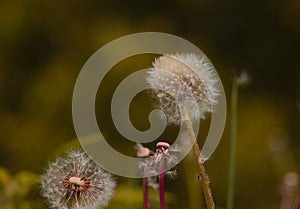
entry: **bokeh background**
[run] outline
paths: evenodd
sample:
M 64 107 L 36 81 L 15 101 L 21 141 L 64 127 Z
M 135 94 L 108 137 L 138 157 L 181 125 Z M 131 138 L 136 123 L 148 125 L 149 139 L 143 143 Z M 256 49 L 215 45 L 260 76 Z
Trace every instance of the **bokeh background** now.
M 249 84 L 241 87 L 239 92 L 237 146 L 236 189 L 235 208 L 243 209 L 288 208 L 282 205 L 287 188 L 296 198 L 299 194 L 297 176 L 300 171 L 300 116 L 300 73 L 299 68 L 300 52 L 300 2 L 296 0 L 272 0 L 218 1 L 214 0 L 116 1 L 101 0 L 73 1 L 2 0 L 0 6 L 0 209 L 49 208 L 39 196 L 38 177 L 44 170 L 48 162 L 78 143 L 72 123 L 72 91 L 79 72 L 89 56 L 106 43 L 122 36 L 138 32 L 154 31 L 170 33 L 188 40 L 200 48 L 214 64 L 222 80 L 229 105 L 231 96 L 232 71 L 245 70 L 252 80 Z M 112 145 L 120 151 L 135 156 L 134 145 L 118 134 L 109 115 L 110 99 L 115 88 L 126 76 L 135 71 L 150 66 L 155 55 L 141 55 L 127 59 L 114 67 L 99 88 L 96 109 L 99 125 Z M 166 184 L 168 208 L 181 209 L 190 209 L 203 208 L 202 198 L 195 168 L 191 157 L 188 156 L 178 167 L 178 178 Z M 218 208 L 226 208 L 227 182 L 229 146 L 229 116 L 222 141 L 210 160 L 206 163 L 214 195 Z M 142 208 L 141 180 L 117 177 L 119 184 L 115 197 L 108 208 Z M 147 115 L 151 109 L 151 100 L 147 92 L 142 92 L 132 103 L 130 114 L 133 124 L 142 131 L 148 128 Z M 169 127 L 161 138 L 170 142 L 176 135 L 176 127 Z M 210 122 L 204 121 L 200 131 L 199 142 L 204 138 Z M 152 191 L 153 208 L 157 208 L 158 192 Z M 154 148 L 155 143 L 146 145 Z

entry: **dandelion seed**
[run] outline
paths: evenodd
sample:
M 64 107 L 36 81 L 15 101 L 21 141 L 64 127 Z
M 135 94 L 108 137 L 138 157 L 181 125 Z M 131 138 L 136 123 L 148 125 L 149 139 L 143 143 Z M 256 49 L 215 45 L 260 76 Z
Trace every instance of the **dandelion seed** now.
M 46 172 L 41 178 L 42 192 L 42 196 L 46 198 L 51 208 L 68 209 L 72 208 L 83 209 L 89 209 L 100 208 L 106 206 L 113 195 L 115 186 L 116 185 L 110 174 L 105 171 L 94 162 L 84 151 L 78 150 L 74 150 L 69 152 L 65 158 L 59 158 L 54 162 L 50 163 Z
M 218 90 L 216 86 L 218 81 L 213 72 L 214 67 L 205 56 L 198 56 L 192 53 L 188 54 L 182 53 L 183 54 L 168 55 L 164 55 L 155 60 L 153 64 L 153 68 L 150 68 L 148 72 L 147 81 L 155 96 L 159 101 L 159 107 L 165 114 L 170 124 L 180 124 L 180 117 L 181 119 L 180 110 L 181 106 L 186 106 L 192 121 L 203 119 L 206 113 L 212 112 L 214 107 L 217 103 Z M 196 100 L 196 104 L 192 101 Z

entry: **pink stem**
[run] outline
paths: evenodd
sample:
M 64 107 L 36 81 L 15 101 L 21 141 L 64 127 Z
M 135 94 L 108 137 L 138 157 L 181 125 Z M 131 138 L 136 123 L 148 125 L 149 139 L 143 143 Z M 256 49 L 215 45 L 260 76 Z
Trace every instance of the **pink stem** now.
M 300 209 L 300 195 L 297 201 L 297 203 L 295 209 Z
M 148 193 L 148 179 L 149 178 L 145 177 L 143 179 L 143 187 L 144 195 L 143 193 L 144 203 L 144 209 L 150 209 L 150 205 Z
M 165 202 L 164 187 L 164 164 L 162 160 L 160 167 L 159 182 L 159 188 L 160 204 L 160 209 L 166 209 Z

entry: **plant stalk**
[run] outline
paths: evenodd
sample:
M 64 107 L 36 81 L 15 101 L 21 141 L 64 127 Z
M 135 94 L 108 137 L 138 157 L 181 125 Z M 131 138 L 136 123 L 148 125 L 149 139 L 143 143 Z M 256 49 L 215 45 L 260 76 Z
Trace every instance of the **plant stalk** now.
M 159 189 L 160 205 L 160 209 L 166 209 L 165 202 L 164 187 L 164 164 L 163 160 L 164 162 L 163 158 L 162 161 L 160 165 L 159 181 Z
M 207 208 L 210 209 L 215 209 L 215 205 L 212 194 L 211 189 L 209 183 L 208 176 L 206 170 L 204 166 L 204 162 L 201 159 L 201 152 L 199 147 L 197 143 L 197 139 L 195 135 L 188 111 L 187 111 L 186 107 L 183 107 L 182 109 L 184 116 L 184 118 L 188 133 L 193 143 L 193 150 L 195 157 L 197 161 L 199 171 L 200 175 L 200 180 L 202 187 L 206 203 Z
M 148 179 L 149 178 L 145 177 L 143 179 L 143 208 L 146 209 L 150 209 L 149 195 L 148 192 Z
M 193 166 L 193 171 L 194 171 L 196 167 L 194 169 L 194 164 L 190 164 L 192 163 L 190 161 L 186 161 L 185 160 L 184 165 L 185 172 L 187 176 L 186 181 L 188 194 L 189 200 L 189 208 L 192 209 L 204 209 L 204 203 L 203 205 L 204 200 L 201 183 L 200 185 L 198 182 L 196 185 L 194 181 L 191 181 L 191 179 L 195 178 L 195 181 L 200 181 L 200 176 L 198 176 L 196 177 L 192 171 L 191 173 L 191 169 Z M 198 167 L 196 172 L 198 173 Z M 195 156 L 190 156 L 193 157 Z

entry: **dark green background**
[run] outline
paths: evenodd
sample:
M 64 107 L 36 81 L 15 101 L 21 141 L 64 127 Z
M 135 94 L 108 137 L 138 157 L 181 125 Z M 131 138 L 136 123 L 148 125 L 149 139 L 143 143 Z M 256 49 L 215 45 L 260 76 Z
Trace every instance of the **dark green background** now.
M 153 31 L 170 33 L 188 40 L 200 48 L 211 60 L 219 73 L 226 91 L 228 104 L 230 96 L 232 69 L 240 70 L 245 69 L 251 77 L 251 82 L 240 89 L 238 117 L 236 208 L 250 209 L 255 208 L 279 208 L 280 200 L 279 190 L 284 173 L 291 171 L 299 172 L 300 146 L 299 118 L 300 100 L 299 68 L 300 52 L 300 2 L 296 0 L 271 0 L 219 1 L 215 0 L 115 1 L 101 0 L 79 1 L 21 0 L 10 1 L 4 0 L 0 4 L 0 166 L 5 168 L 13 175 L 25 170 L 40 174 L 48 161 L 57 153 L 61 153 L 76 136 L 73 128 L 71 111 L 72 93 L 76 78 L 86 60 L 99 48 L 110 41 L 131 33 Z M 154 55 L 145 55 L 130 58 L 118 64 L 107 76 L 98 93 L 96 109 L 99 125 L 116 149 L 134 155 L 133 145 L 121 137 L 113 126 L 109 112 L 109 101 L 114 89 L 123 78 L 130 73 L 142 68 L 149 67 Z M 225 208 L 226 202 L 229 128 L 227 124 L 223 138 L 217 150 L 207 163 L 207 167 L 218 208 Z M 175 196 L 170 208 L 192 208 L 190 197 L 187 192 L 186 178 L 193 182 L 196 172 L 190 167 L 188 158 L 183 165 L 179 165 L 179 177 L 175 181 L 167 183 L 167 190 Z M 151 108 L 150 96 L 142 92 L 132 104 L 131 113 L 133 124 L 141 130 L 148 128 L 147 115 Z M 171 127 L 165 132 L 163 138 L 171 142 L 176 135 L 177 128 Z M 210 122 L 205 122 L 198 141 L 205 137 Z M 130 180 L 120 179 L 122 184 Z

